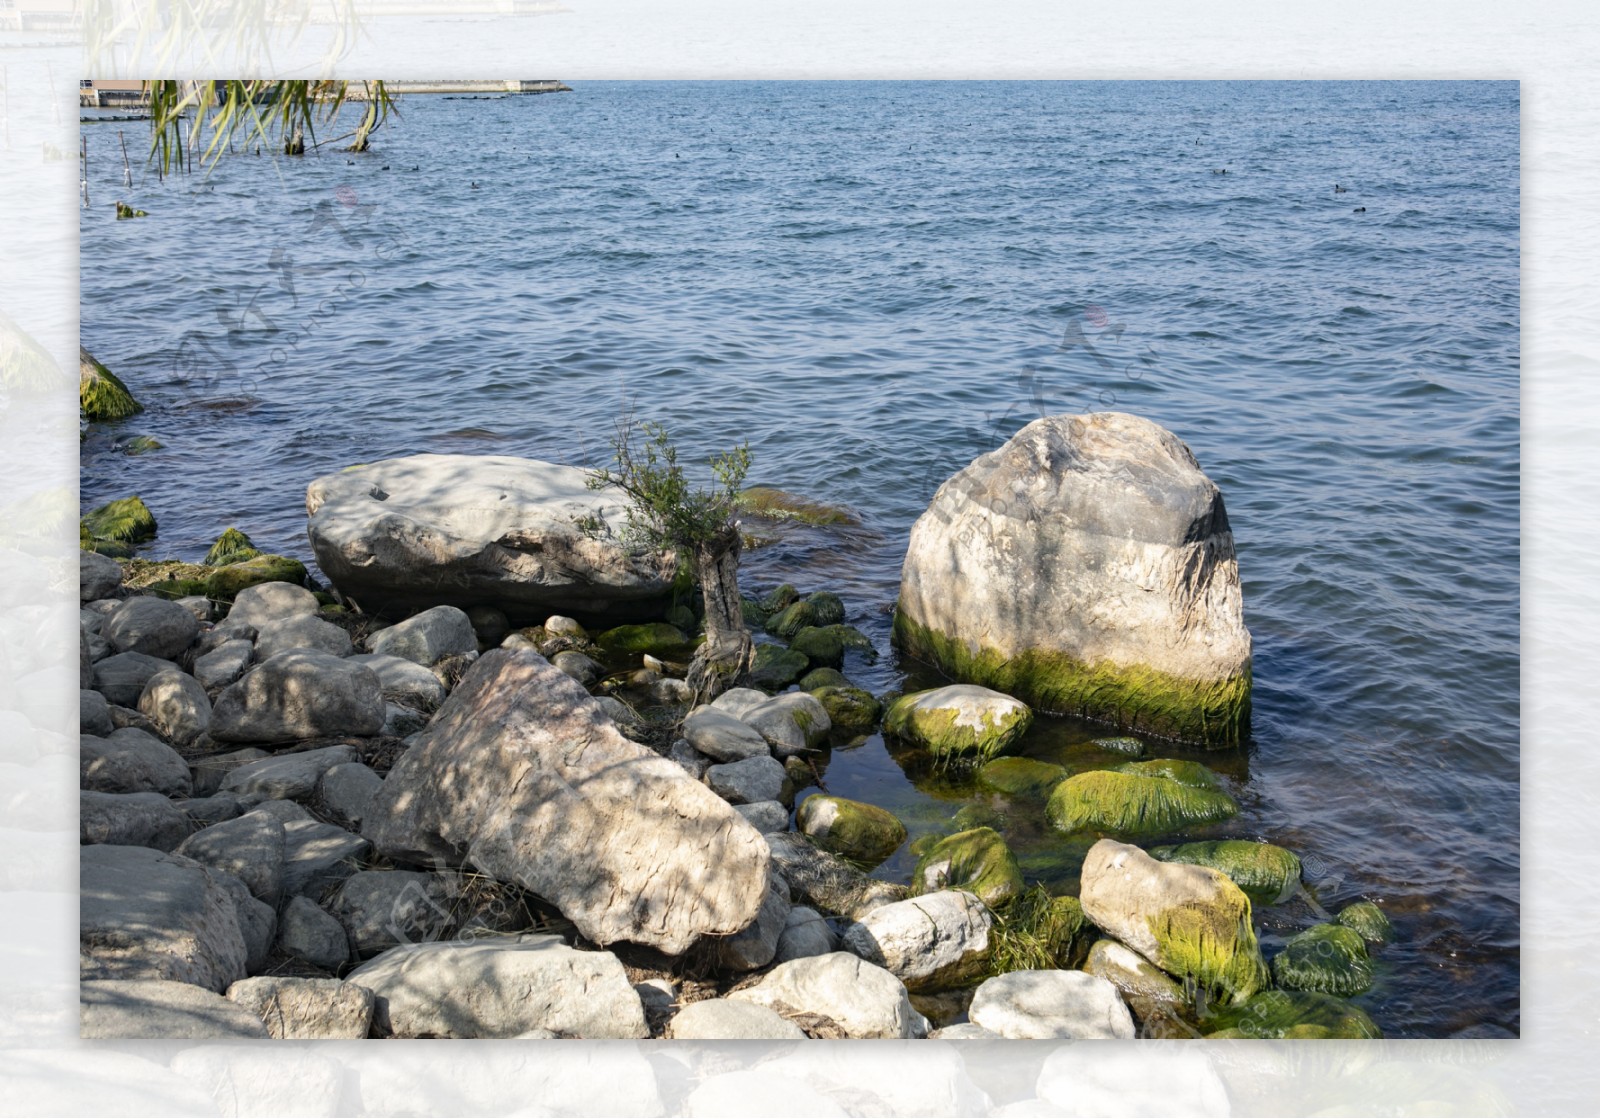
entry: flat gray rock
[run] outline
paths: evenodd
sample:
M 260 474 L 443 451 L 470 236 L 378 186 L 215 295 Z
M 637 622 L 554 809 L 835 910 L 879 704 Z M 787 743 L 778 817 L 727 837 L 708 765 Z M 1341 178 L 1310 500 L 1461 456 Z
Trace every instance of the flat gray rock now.
M 928 1030 L 928 1021 L 912 1007 L 905 986 L 886 970 L 849 953 L 841 952 L 792 960 L 771 969 L 757 985 L 732 992 L 727 998 L 776 1008 L 780 1004 L 796 1012 L 820 1014 L 832 1019 L 852 1038 L 923 1038 Z
M 255 656 L 264 661 L 280 653 L 295 649 L 301 649 L 328 654 L 337 657 L 345 657 L 354 650 L 348 631 L 335 624 L 313 615 L 296 615 L 264 623 L 259 626 L 255 644 Z
M 282 742 L 337 735 L 374 736 L 381 730 L 384 720 L 384 702 L 378 679 L 370 669 L 324 653 L 295 651 L 283 653 L 264 661 L 218 695 L 212 710 L 211 737 L 219 742 Z
M 80 694 L 80 733 L 102 737 L 108 737 L 115 729 L 112 721 L 108 703 L 101 693 L 92 689 L 81 689 Z
M 825 955 L 838 950 L 839 939 L 822 915 L 809 906 L 793 906 L 788 915 L 773 958 L 774 964 L 807 957 Z
M 767 757 L 770 752 L 766 740 L 753 728 L 732 715 L 708 705 L 703 705 L 690 712 L 684 721 L 682 732 L 684 738 L 699 752 L 719 762 L 733 762 L 752 757 Z
M 154 792 L 173 797 L 188 797 L 192 790 L 192 781 L 188 765 L 176 751 L 153 735 L 130 727 L 116 730 L 108 737 L 80 736 L 80 784 L 82 788 L 102 792 L 124 793 Z
M 286 1040 L 364 1039 L 368 1036 L 373 1014 L 373 994 L 367 988 L 334 979 L 286 977 L 252 977 L 233 983 L 226 992 L 226 998 L 249 1011 L 262 1021 L 272 1038 Z
M 142 595 L 128 599 L 102 623 L 101 633 L 118 653 L 134 652 L 165 659 L 176 658 L 199 636 L 200 624 L 190 611 L 174 602 L 148 595 Z
M 120 794 L 84 790 L 80 792 L 80 843 L 85 844 L 107 844 L 153 848 L 160 851 L 171 851 L 188 836 L 191 826 L 190 819 L 176 803 L 160 793 L 147 792 Z
M 211 716 L 211 704 L 204 687 L 196 678 L 177 669 L 170 669 L 156 673 L 147 681 L 138 701 L 138 709 L 151 723 L 157 732 L 168 741 L 180 746 L 187 746 L 208 730 Z
M 466 612 L 448 605 L 434 607 L 372 634 L 367 641 L 368 650 L 375 654 L 394 656 L 429 667 L 447 656 L 477 651 L 477 637 Z
M 807 692 L 790 692 L 768 698 L 762 703 L 744 710 L 738 717 L 762 736 L 769 745 L 774 756 L 784 759 L 818 748 L 826 742 L 831 728 L 831 720 L 821 702 Z
M 937 990 L 960 986 L 981 974 L 989 963 L 994 917 L 975 895 L 960 890 L 945 890 L 878 907 L 845 930 L 841 947 L 891 971 L 912 991 Z
M 157 980 L 87 980 L 79 983 L 81 1039 L 213 1039 L 268 1038 L 267 1028 L 256 1015 L 216 993 L 191 983 Z
M 337 745 L 306 751 L 268 756 L 246 762 L 228 771 L 222 779 L 219 790 L 243 796 L 255 795 L 274 799 L 307 800 L 315 792 L 323 775 L 334 766 L 359 762 L 360 754 L 354 746 Z
M 798 1026 L 768 1007 L 728 998 L 719 998 L 694 1002 L 683 1008 L 668 1024 L 667 1036 L 681 1040 L 806 1040 L 807 1036 Z
M 335 826 L 310 819 L 285 821 L 285 872 L 284 891 L 286 896 L 305 894 L 317 895 L 356 872 L 356 862 L 368 858 L 372 845 L 365 839 Z
M 327 769 L 318 780 L 315 799 L 323 815 L 331 822 L 358 832 L 376 795 L 382 787 L 383 779 L 367 765 L 357 761 L 337 764 Z
M 783 789 L 785 773 L 782 763 L 767 755 L 734 762 L 713 765 L 706 770 L 705 782 L 719 796 L 733 804 L 754 803 L 779 799 Z
M 710 706 L 742 720 L 747 713 L 761 706 L 773 697 L 762 691 L 751 688 L 733 688 L 724 692 L 713 701 Z
M 275 907 L 282 897 L 285 868 L 285 831 L 281 822 L 267 814 L 253 811 L 233 819 L 211 825 L 189 836 L 177 849 L 177 853 L 238 877 L 254 896 Z
M 779 800 L 772 800 L 734 805 L 735 810 L 762 834 L 787 831 L 789 823 L 789 811 Z
M 374 1032 L 379 1036 L 463 1038 L 512 1038 L 537 1029 L 576 1039 L 641 1038 L 648 1036 L 641 999 L 629 983 L 623 966 L 609 951 L 579 951 L 564 944 L 557 936 L 529 936 L 411 945 L 393 948 L 352 972 L 346 981 L 371 989 L 375 996 Z
M 214 794 L 210 796 L 177 801 L 176 805 L 193 824 L 197 828 L 201 828 L 240 816 L 245 811 L 245 807 L 238 798 L 230 794 Z
M 258 629 L 265 624 L 299 616 L 316 615 L 320 605 L 312 592 L 302 587 L 283 582 L 268 582 L 247 588 L 237 593 L 227 621 L 236 625 L 245 625 Z
M 193 674 L 203 687 L 209 690 L 218 689 L 238 681 L 255 656 L 253 642 L 244 638 L 225 641 L 212 650 L 196 658 L 193 663 Z
M 96 661 L 93 667 L 94 677 L 93 687 L 102 693 L 110 704 L 130 708 L 136 707 L 145 685 L 152 676 L 163 670 L 178 670 L 172 661 L 138 652 L 117 653 Z
M 267 752 L 258 748 L 249 747 L 195 759 L 190 762 L 194 795 L 198 797 L 207 797 L 219 791 L 223 780 L 226 775 L 246 763 L 269 757 Z
M 306 896 L 296 896 L 289 899 L 279 916 L 277 934 L 277 949 L 289 957 L 299 959 L 330 972 L 336 972 L 350 961 L 351 955 L 348 934 L 343 924 Z
M 447 692 L 443 684 L 431 669 L 414 661 L 386 654 L 355 654 L 349 658 L 352 662 L 364 665 L 377 675 L 384 698 L 388 701 L 408 706 L 421 711 L 430 713 L 445 701 Z
M 1135 1033 L 1131 1015 L 1118 990 L 1109 981 L 1080 971 L 1039 970 L 1011 972 L 986 980 L 974 993 L 968 1016 L 973 1023 L 1011 1039 L 1132 1039 Z

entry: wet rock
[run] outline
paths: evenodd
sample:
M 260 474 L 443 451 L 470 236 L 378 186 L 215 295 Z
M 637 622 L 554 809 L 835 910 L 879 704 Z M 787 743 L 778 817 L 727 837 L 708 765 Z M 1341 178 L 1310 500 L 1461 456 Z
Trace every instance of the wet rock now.
M 959 679 L 999 688 L 1044 710 L 1098 719 L 1134 731 L 1220 747 L 1238 742 L 1247 718 L 1250 677 L 1250 636 L 1245 628 L 1234 542 L 1221 495 L 1180 440 L 1153 422 L 1119 412 L 1042 417 L 947 480 L 911 531 L 894 625 L 899 647 Z
M 236 982 L 227 989 L 226 997 L 260 1018 L 272 1038 L 286 1040 L 361 1039 L 368 1036 L 373 1013 L 373 995 L 369 989 L 339 980 L 287 977 L 254 977 Z
M 848 679 L 836 668 L 823 667 L 809 670 L 798 683 L 801 690 L 813 693 L 827 687 L 851 687 Z
M 358 762 L 336 764 L 326 770 L 319 779 L 316 791 L 316 799 L 326 817 L 333 823 L 358 831 L 374 798 L 381 787 L 383 779 L 367 765 Z
M 218 568 L 205 580 L 204 593 L 210 598 L 223 601 L 235 600 L 240 593 L 254 586 L 275 583 L 298 586 L 305 582 L 308 574 L 305 565 L 297 559 L 279 555 L 261 555 L 251 559 Z
M 1158 835 L 1231 818 L 1239 812 L 1236 803 L 1220 788 L 1220 781 L 1207 769 L 1194 763 L 1164 761 L 1128 763 L 1113 770 L 1094 770 L 1074 775 L 1056 786 L 1046 803 L 1046 817 L 1054 827 L 1063 832 L 1098 831 L 1127 835 Z
M 415 862 L 468 859 L 485 873 L 531 890 L 558 907 L 588 939 L 601 945 L 623 939 L 679 954 L 701 936 L 724 936 L 743 930 L 756 916 L 766 892 L 769 859 L 764 841 L 752 827 L 674 763 L 626 739 L 582 687 L 534 653 L 498 649 L 484 655 L 392 769 L 363 824 L 363 833 L 394 858 Z M 776 788 L 750 800 L 774 800 Z
M 1112 736 L 1092 740 L 1090 744 L 1108 752 L 1119 754 L 1136 759 L 1144 756 L 1146 752 L 1145 744 L 1139 739 L 1127 736 Z
M 904 695 L 890 705 L 883 719 L 884 732 L 919 746 L 941 761 L 964 757 L 987 761 L 1014 747 L 1031 724 L 1033 714 L 1026 704 L 991 689 L 969 684 L 958 684 Z
M 248 626 L 257 630 L 268 624 L 302 616 L 315 616 L 320 605 L 311 591 L 289 582 L 268 581 L 241 589 L 234 598 L 227 621 L 232 626 Z
M 90 689 L 82 689 L 80 693 L 80 733 L 103 737 L 107 737 L 113 732 L 114 728 L 106 699 L 100 692 Z
M 731 804 L 745 804 L 779 799 L 784 783 L 783 765 L 768 755 L 733 762 L 713 765 L 706 770 L 705 781 L 712 791 Z
M 317 896 L 357 871 L 357 861 L 366 859 L 371 850 L 370 841 L 335 826 L 310 819 L 285 821 L 285 867 L 284 890 L 286 896 L 306 894 Z
M 138 710 L 147 717 L 160 735 L 178 746 L 187 746 L 208 730 L 211 716 L 211 704 L 204 688 L 196 678 L 173 668 L 159 672 L 148 680 L 138 700 Z
M 212 825 L 190 835 L 177 849 L 177 853 L 239 878 L 254 896 L 275 907 L 282 896 L 285 866 L 285 830 L 281 822 L 264 813 L 250 812 L 239 817 Z
M 193 789 L 188 765 L 171 747 L 148 733 L 130 727 L 116 730 L 108 737 L 80 736 L 80 787 L 89 790 L 112 793 L 156 792 L 171 797 L 188 797 Z
M 1213 1015 L 1201 1022 L 1208 1038 L 1280 1039 L 1285 1038 L 1321 1039 L 1381 1039 L 1382 1033 L 1365 1012 L 1344 1000 L 1324 993 L 1277 990 L 1266 990 L 1237 1005 L 1214 1007 Z
M 189 835 L 190 820 L 176 804 L 162 794 L 151 792 L 118 794 L 89 791 L 80 791 L 80 843 L 146 847 L 170 852 Z
M 1023 880 L 1017 860 L 1000 835 L 989 827 L 979 827 L 939 839 L 921 855 L 912 875 L 911 891 L 914 895 L 949 889 L 960 889 L 972 892 L 988 906 L 1003 905 L 1023 892 Z
M 374 633 L 367 641 L 368 650 L 375 654 L 395 656 L 429 667 L 448 656 L 477 651 L 478 646 L 477 636 L 465 611 L 452 606 L 436 606 Z
M 102 625 L 101 633 L 118 653 L 137 653 L 169 660 L 183 653 L 199 634 L 199 623 L 192 613 L 176 603 L 152 596 L 138 596 L 126 600 Z
M 928 1028 L 927 1020 L 912 1007 L 905 986 L 888 971 L 845 951 L 792 960 L 774 967 L 758 984 L 732 992 L 728 998 L 773 1008 L 821 1015 L 833 1020 L 850 1038 L 925 1038 Z
M 266 1038 L 268 1034 L 262 1022 L 252 1013 L 209 989 L 185 982 L 154 980 L 84 980 L 79 986 L 81 1039 L 189 1039 Z
M 789 884 L 794 898 L 830 914 L 839 914 L 857 919 L 878 906 L 902 900 L 908 895 L 905 887 L 873 879 L 836 856 L 819 849 L 798 833 L 776 833 L 765 836 L 773 861 Z
M 789 820 L 789 812 L 780 801 L 775 800 L 733 805 L 734 809 L 761 833 L 787 831 Z
M 227 772 L 220 785 L 220 790 L 243 796 L 258 796 L 275 799 L 305 800 L 310 798 L 325 773 L 336 765 L 359 762 L 359 753 L 354 746 L 336 745 L 307 751 L 265 757 L 244 763 Z
M 853 626 L 833 624 L 829 625 L 815 625 L 800 629 L 792 638 L 790 647 L 794 651 L 804 654 L 812 667 L 841 667 L 845 652 L 851 649 L 864 650 L 870 659 L 875 659 L 875 653 L 869 639 Z
M 1301 863 L 1291 851 L 1268 843 L 1244 840 L 1216 840 L 1153 848 L 1148 853 L 1162 861 L 1207 866 L 1224 873 L 1256 903 L 1270 905 L 1286 899 L 1294 894 L 1300 885 Z
M 170 661 L 137 652 L 128 652 L 105 657 L 95 662 L 93 668 L 94 676 L 93 687 L 102 693 L 110 704 L 131 708 L 136 707 L 145 685 L 152 676 L 163 670 L 176 670 L 177 666 Z
M 252 661 L 255 651 L 253 642 L 245 639 L 227 640 L 209 652 L 195 658 L 193 663 L 194 677 L 207 690 L 220 689 L 238 680 Z
M 610 529 L 626 521 L 626 496 L 616 489 L 589 490 L 583 469 L 506 456 L 416 455 L 353 467 L 313 481 L 307 490 L 308 534 L 320 568 L 337 587 L 369 613 L 398 616 L 445 601 L 460 608 L 492 603 L 519 623 L 539 620 L 560 604 L 589 619 L 622 622 L 657 614 L 669 603 L 676 556 L 635 556 Z M 586 534 L 577 519 L 591 519 L 601 527 L 596 535 Z
M 907 837 L 906 828 L 893 814 L 879 807 L 839 797 L 818 794 L 809 797 L 800 804 L 796 818 L 797 829 L 822 848 L 867 869 L 877 866 L 897 850 Z
M 767 741 L 755 729 L 731 715 L 707 705 L 692 710 L 684 721 L 682 733 L 685 739 L 699 752 L 720 762 L 732 762 L 752 757 L 767 757 L 769 753 Z
M 806 655 L 775 644 L 763 643 L 756 645 L 754 657 L 746 678 L 756 687 L 770 691 L 779 691 L 798 681 L 808 668 L 809 661 Z
M 839 939 L 824 917 L 814 909 L 806 906 L 792 906 L 773 956 L 773 963 L 783 963 L 790 960 L 829 954 L 839 949 Z
M 1169 974 L 1221 992 L 1229 1000 L 1239 1003 L 1267 985 L 1267 972 L 1252 926 L 1252 911 L 1248 897 L 1222 873 L 1205 867 L 1159 862 L 1133 846 L 1103 838 L 1090 849 L 1083 864 L 1080 899 L 1085 916 L 1094 924 Z
M 981 975 L 989 961 L 994 920 L 987 907 L 973 894 L 955 890 L 933 893 L 876 908 L 845 930 L 841 947 L 893 973 L 910 991 L 937 990 L 958 986 Z
M 281 742 L 336 735 L 372 736 L 383 727 L 385 711 L 379 680 L 370 669 L 323 653 L 293 651 L 266 660 L 220 694 L 213 706 L 210 734 L 218 742 Z
M 284 955 L 304 961 L 329 972 L 336 972 L 350 960 L 351 952 L 348 933 L 343 925 L 308 897 L 295 895 L 284 907 L 279 918 L 276 946 Z
M 628 981 L 622 964 L 608 951 L 581 952 L 566 946 L 557 936 L 532 936 L 408 945 L 389 950 L 351 973 L 346 981 L 371 989 L 375 996 L 374 1032 L 379 1036 L 463 1038 L 512 1038 L 537 1028 L 575 1039 L 642 1038 L 648 1036 L 641 1000 Z
M 281 653 L 297 649 L 323 653 L 336 657 L 347 657 L 354 649 L 348 632 L 339 626 L 313 615 L 298 615 L 264 623 L 259 627 L 255 645 L 255 655 L 263 661 Z
M 1189 1000 L 1177 983 L 1134 951 L 1112 940 L 1102 939 L 1093 943 L 1083 968 L 1085 972 L 1110 982 L 1143 1020 L 1148 1020 L 1162 1013 L 1170 1013 L 1188 1004 Z
M 1010 1039 L 1132 1039 L 1135 1035 L 1132 1017 L 1116 988 L 1109 981 L 1078 971 L 1042 970 L 1012 972 L 986 980 L 975 992 L 968 1012 L 971 1022 Z
M 784 759 L 818 748 L 826 742 L 831 728 L 831 721 L 825 708 L 815 697 L 803 692 L 794 692 L 772 697 L 739 713 L 738 718 L 759 733 L 768 743 L 774 756 Z
M 1337 924 L 1321 924 L 1305 930 L 1290 938 L 1272 961 L 1272 972 L 1278 986 L 1288 990 L 1316 991 L 1339 996 L 1353 996 L 1363 994 L 1373 986 L 1373 968 L 1362 937 L 1356 930 Z
M 395 946 L 438 940 L 450 922 L 450 907 L 455 891 L 451 881 L 437 874 L 396 870 L 358 871 L 343 881 L 328 901 L 328 910 L 347 931 L 353 955 L 363 960 Z
M 847 738 L 852 738 L 871 734 L 878 724 L 883 711 L 882 704 L 866 690 L 853 687 L 825 686 L 810 690 L 812 695 L 821 703 L 835 732 Z
M 617 660 L 646 655 L 672 660 L 686 656 L 693 650 L 694 642 L 685 632 L 666 622 L 654 622 L 614 627 L 598 635 L 594 640 L 611 658 Z
M 123 575 L 121 566 L 112 558 L 89 551 L 82 551 L 79 556 L 80 568 L 80 601 L 85 603 L 109 598 L 116 593 L 121 586 Z
M 1351 904 L 1340 911 L 1335 919 L 1338 924 L 1353 929 L 1367 942 L 1380 944 L 1392 941 L 1395 935 L 1393 926 L 1377 905 L 1367 900 Z
M 805 1040 L 807 1035 L 797 1026 L 770 1008 L 752 1003 L 728 998 L 718 998 L 694 1002 L 683 1008 L 667 1026 L 667 1037 L 684 1040 Z
M 193 792 L 196 797 L 206 797 L 218 792 L 226 775 L 233 770 L 249 762 L 270 756 L 263 750 L 251 747 L 196 759 L 190 763 L 193 780 Z
M 1007 796 L 1044 800 L 1055 786 L 1068 777 L 1067 770 L 1060 766 L 1023 757 L 1001 757 L 988 762 L 978 769 L 977 778 L 980 785 Z

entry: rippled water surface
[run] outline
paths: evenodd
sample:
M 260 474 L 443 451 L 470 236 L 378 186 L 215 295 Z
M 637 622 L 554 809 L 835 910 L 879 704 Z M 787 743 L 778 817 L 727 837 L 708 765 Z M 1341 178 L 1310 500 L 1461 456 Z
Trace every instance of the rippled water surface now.
M 878 692 L 906 678 L 888 648 L 888 617 L 909 527 L 943 478 L 1041 413 L 1117 409 L 1148 415 L 1183 437 L 1227 496 L 1255 645 L 1254 739 L 1247 752 L 1211 759 L 1244 808 L 1239 819 L 1197 834 L 1266 837 L 1298 851 L 1322 906 L 1372 897 L 1394 917 L 1401 941 L 1379 953 L 1378 985 L 1359 1001 L 1391 1036 L 1443 1036 L 1480 1022 L 1518 1030 L 1519 107 L 1516 83 L 581 83 L 574 94 L 480 100 L 410 98 L 364 156 L 335 151 L 287 164 L 249 154 L 162 184 L 141 163 L 144 124 L 87 124 L 92 208 L 82 215 L 82 338 L 151 408 L 132 422 L 93 433 L 83 447 L 83 507 L 137 491 L 162 524 L 150 554 L 197 559 L 221 528 L 237 523 L 264 546 L 305 556 L 304 485 L 349 463 L 424 451 L 514 454 L 565 461 L 600 460 L 614 415 L 630 401 L 699 455 L 749 439 L 759 479 L 859 511 L 860 528 L 791 532 L 747 557 L 745 584 L 835 589 L 886 655 L 845 671 Z M 876 737 L 829 760 L 828 789 L 894 807 L 918 834 L 939 827 L 973 790 L 909 777 Z M 1031 877 L 1072 889 L 1078 858 L 1024 805 L 996 805 Z M 1113 762 L 1085 745 L 1093 727 L 1040 719 L 1027 752 L 1079 766 Z M 1259 911 L 1267 952 L 1316 915 L 1304 900 Z M 157 437 L 165 449 L 133 457 L 118 446 L 134 433 Z M 145 220 L 113 221 L 117 197 L 149 210 Z M 118 127 L 132 153 L 134 187 L 123 186 Z M 879 873 L 904 876 L 913 861 L 904 851 Z

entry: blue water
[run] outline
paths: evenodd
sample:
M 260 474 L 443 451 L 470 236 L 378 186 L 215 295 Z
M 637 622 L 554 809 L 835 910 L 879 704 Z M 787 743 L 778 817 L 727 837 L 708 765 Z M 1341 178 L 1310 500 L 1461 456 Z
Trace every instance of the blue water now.
M 1228 499 L 1255 648 L 1254 738 L 1247 752 L 1218 761 L 1245 812 L 1213 833 L 1268 838 L 1299 851 L 1324 907 L 1370 896 L 1394 917 L 1401 940 L 1380 953 L 1378 986 L 1360 1001 L 1390 1036 L 1442 1036 L 1478 1022 L 1518 1029 L 1519 97 L 1516 83 L 581 83 L 573 94 L 492 100 L 407 99 L 364 156 L 226 157 L 213 173 L 159 179 L 141 163 L 146 124 L 86 124 L 92 207 L 82 215 L 82 338 L 151 408 L 83 445 L 83 507 L 138 491 L 161 520 L 151 555 L 197 558 L 222 527 L 237 523 L 264 546 L 305 556 L 305 483 L 350 463 L 431 450 L 596 461 L 622 407 L 665 422 L 696 456 L 749 439 L 756 479 L 858 510 L 862 526 L 835 532 L 791 531 L 746 558 L 745 585 L 836 589 L 886 656 L 846 671 L 876 691 L 902 684 L 886 635 L 907 531 L 943 478 L 1041 413 L 1117 409 L 1148 415 L 1183 437 Z M 829 790 L 890 804 L 924 831 L 953 809 L 951 790 L 910 778 L 875 738 L 828 763 Z M 1092 729 L 1042 719 L 1029 752 L 1072 760 Z M 1012 840 L 1044 881 L 1053 839 L 1020 817 Z M 1267 948 L 1316 917 L 1303 903 L 1261 913 Z M 166 449 L 134 458 L 117 448 L 132 432 L 158 437 Z M 149 210 L 148 219 L 113 221 L 117 197 Z M 123 187 L 118 127 L 134 158 L 134 187 Z

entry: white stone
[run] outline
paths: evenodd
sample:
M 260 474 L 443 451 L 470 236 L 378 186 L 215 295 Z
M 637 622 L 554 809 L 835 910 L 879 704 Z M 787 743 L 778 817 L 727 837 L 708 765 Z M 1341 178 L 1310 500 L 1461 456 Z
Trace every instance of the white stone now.
M 250 1011 L 263 1021 L 271 1038 L 288 1040 L 362 1039 L 368 1035 L 373 1015 L 373 994 L 368 988 L 334 979 L 283 977 L 252 977 L 233 983 L 226 992 L 227 998 Z
M 845 930 L 841 947 L 894 973 L 911 991 L 943 989 L 958 986 L 982 973 L 991 953 L 992 914 L 977 897 L 964 891 L 946 889 L 876 908 Z
M 275 581 L 248 587 L 238 593 L 228 614 L 227 623 L 249 626 L 258 629 L 268 623 L 298 616 L 315 615 L 320 607 L 314 594 L 305 588 L 288 583 Z
M 800 1028 L 768 1007 L 733 999 L 717 998 L 690 1003 L 675 1015 L 667 1028 L 668 1036 L 680 1040 L 803 1040 L 807 1037 Z
M 142 1039 L 267 1038 L 266 1028 L 255 1015 L 211 990 L 187 982 L 155 980 L 85 980 L 79 984 L 81 1039 Z
M 349 633 L 339 626 L 314 615 L 296 615 L 264 623 L 259 626 L 255 644 L 255 656 L 264 661 L 280 653 L 298 649 L 324 653 L 337 657 L 349 656 L 353 648 Z
M 156 673 L 147 681 L 138 701 L 138 710 L 147 718 L 162 737 L 179 746 L 186 746 L 208 730 L 211 716 L 211 704 L 204 688 L 196 678 L 175 668 Z
M 1012 972 L 986 980 L 974 994 L 969 1011 L 969 1020 L 1008 1039 L 1110 1038 L 1129 1039 L 1135 1036 L 1132 1016 L 1113 984 L 1080 971 L 1037 970 Z
M 820 1014 L 832 1019 L 852 1038 L 925 1038 L 928 1028 L 927 1020 L 911 1006 L 905 986 L 889 972 L 850 953 L 841 952 L 792 960 L 771 969 L 757 985 L 732 992 L 727 998 L 770 1006 L 782 1003 L 799 1012 Z

